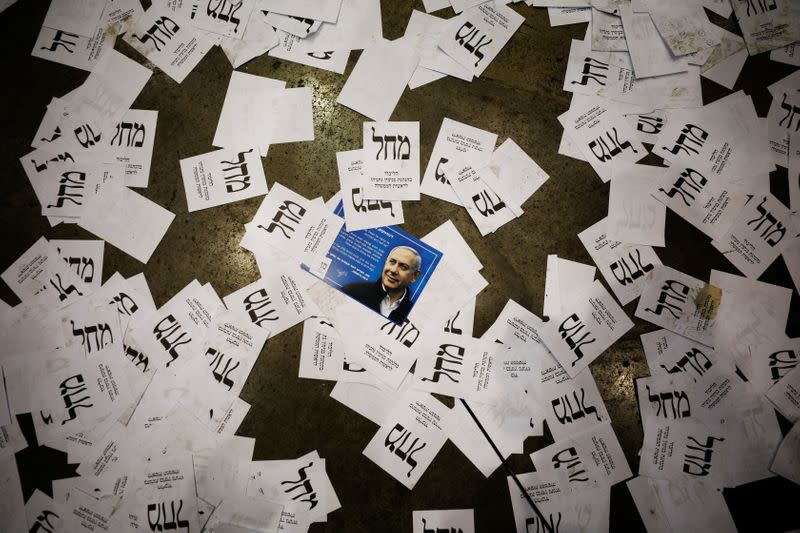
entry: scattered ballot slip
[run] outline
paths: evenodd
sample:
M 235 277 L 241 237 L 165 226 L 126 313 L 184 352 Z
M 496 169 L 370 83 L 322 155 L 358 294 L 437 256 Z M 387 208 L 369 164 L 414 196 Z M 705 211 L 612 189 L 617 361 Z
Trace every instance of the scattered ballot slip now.
M 573 490 L 591 488 L 609 487 L 630 478 L 632 474 L 618 440 L 610 423 L 606 422 L 568 440 L 555 443 L 529 455 L 538 473 L 544 476 L 551 475 L 559 480 L 560 487 L 572 486 Z
M 42 26 L 31 54 L 32 56 L 63 64 L 91 72 L 105 50 L 113 48 L 113 36 L 105 31 L 104 27 L 98 27 L 88 36 L 80 35 L 63 30 Z
M 712 239 L 722 238 L 731 226 L 744 205 L 745 197 L 740 187 L 729 183 L 705 169 L 701 167 L 689 167 L 677 164 L 663 172 L 651 192 L 652 196 Z
M 111 181 L 104 183 L 92 205 L 103 209 L 94 208 L 83 214 L 79 223 L 80 226 L 142 262 L 147 263 L 169 227 L 175 215 L 146 198 L 115 182 Z
M 599 281 L 595 281 L 586 292 L 573 292 L 568 300 L 562 302 L 562 313 L 552 318 L 541 332 L 543 340 L 554 356 L 572 378 L 576 376 L 601 354 L 634 326 L 623 310 L 614 300 Z
M 468 165 L 463 166 L 459 160 L 449 165 L 450 183 L 461 203 L 465 207 L 478 228 L 482 236 L 492 233 L 505 224 L 522 214 L 521 208 L 512 201 L 512 197 L 509 193 L 498 186 L 497 177 L 489 166 L 478 169 Z
M 222 149 L 179 161 L 187 198 L 188 210 L 191 212 L 206 208 L 222 205 L 266 194 L 268 190 L 261 159 L 257 148 L 253 147 L 246 150 Z
M 287 32 L 278 30 L 277 32 L 278 41 L 277 46 L 271 48 L 268 53 L 269 56 L 313 67 L 331 71 L 339 74 L 343 74 L 347 65 L 350 53 L 349 49 L 332 50 L 321 52 L 309 51 L 303 43 L 303 39 Z
M 604 278 L 622 305 L 626 305 L 639 296 L 646 282 L 646 274 L 662 263 L 651 246 L 625 244 L 607 237 L 608 217 L 583 231 L 578 236 L 584 246 L 598 267 Z
M 105 163 L 115 163 L 124 167 L 123 183 L 128 187 L 139 188 L 148 186 L 153 150 L 155 139 L 158 111 L 131 109 L 124 114 L 121 120 L 103 133 L 102 141 L 109 140 L 102 154 L 95 155 Z
M 605 101 L 596 99 L 584 106 L 573 108 L 558 117 L 559 121 L 604 183 L 611 179 L 615 162 L 635 163 L 648 153 L 631 129 L 627 121 Z
M 209 51 L 215 43 L 206 33 L 196 31 L 189 21 L 178 13 L 171 12 L 168 7 L 155 4 L 142 15 L 123 39 L 177 82 L 181 83 Z
M 305 294 L 295 275 L 288 272 L 273 272 L 269 277 L 263 278 L 230 294 L 224 298 L 225 305 L 230 309 L 250 318 L 252 323 L 268 331 L 271 336 L 276 335 L 308 318 L 314 310 L 311 302 Z
M 713 346 L 714 330 L 716 326 L 717 312 L 724 295 L 721 289 L 661 264 L 648 274 L 646 284 L 642 292 L 635 315 L 643 319 L 708 346 Z
M 771 195 L 763 195 L 749 196 L 743 207 L 727 232 L 711 243 L 748 278 L 758 278 L 779 256 L 783 248 L 791 238 L 792 219 L 789 209 Z M 790 234 L 787 238 L 787 230 Z
M 442 34 L 439 46 L 442 50 L 470 71 L 474 76 L 479 77 L 499 53 L 524 21 L 525 18 L 506 6 L 493 3 L 484 3 L 475 7 L 470 8 L 451 20 L 447 28 Z
M 376 434 L 364 450 L 363 454 L 409 489 L 413 489 L 417 482 L 433 461 L 447 439 L 441 427 L 441 422 L 446 407 L 427 393 L 409 391 L 398 399 L 396 406 L 386 418 Z
M 460 509 L 456 510 L 436 510 L 412 511 L 413 533 L 423 533 L 439 529 L 449 531 L 460 531 L 463 533 L 475 533 L 474 518 L 474 511 L 471 509 Z
M 481 167 L 489 163 L 492 157 L 498 135 L 450 119 L 444 118 L 441 126 L 424 174 L 421 189 L 422 193 L 459 205 L 463 205 L 450 184 L 449 178 L 445 174 L 445 167 L 449 162 L 458 160 L 464 163 L 471 162 L 474 166 Z
M 365 163 L 363 157 L 364 151 L 360 149 L 336 153 L 340 185 L 342 193 L 342 202 L 345 218 L 345 225 L 348 232 L 393 225 L 401 225 L 404 221 L 403 209 L 401 201 L 379 200 L 370 198 L 365 192 L 366 177 L 364 173 Z
M 750 56 L 790 45 L 800 39 L 800 30 L 796 16 L 794 4 L 788 0 L 775 0 L 775 2 L 766 3 L 762 5 L 758 3 L 753 4 L 749 2 L 733 2 L 733 7 L 742 31 Z
M 258 4 L 259 9 L 300 18 L 307 18 L 324 21 L 330 23 L 336 23 L 339 16 L 339 12 L 342 5 L 342 0 L 261 0 Z
M 420 168 L 420 145 L 419 122 L 365 122 L 363 126 L 363 146 L 362 155 L 364 162 L 363 174 L 365 179 L 363 183 L 363 192 L 366 198 L 381 200 L 419 200 Z
M 345 106 L 376 121 L 385 121 L 389 120 L 405 88 L 419 64 L 420 56 L 419 50 L 401 38 L 394 41 L 383 40 L 364 50 L 336 100 L 340 104 Z

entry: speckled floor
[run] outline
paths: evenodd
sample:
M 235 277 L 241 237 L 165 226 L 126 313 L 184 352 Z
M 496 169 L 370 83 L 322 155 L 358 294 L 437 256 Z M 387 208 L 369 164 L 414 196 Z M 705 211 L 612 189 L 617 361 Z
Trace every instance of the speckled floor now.
M 608 190 L 588 165 L 556 154 L 562 132 L 556 117 L 569 107 L 569 94 L 560 90 L 571 39 L 584 36 L 585 24 L 551 29 L 545 10 L 514 6 L 527 20 L 480 79 L 468 84 L 450 77 L 404 94 L 392 119 L 421 121 L 422 160 L 425 165 L 444 116 L 514 139 L 552 178 L 524 205 L 525 215 L 483 239 L 464 209 L 423 195 L 421 202 L 405 203 L 405 231 L 421 236 L 451 218 L 485 266 L 482 273 L 491 284 L 478 298 L 474 334 L 483 334 L 510 297 L 537 314 L 542 312 L 546 256 L 550 253 L 581 262 L 592 263 L 576 234 L 606 215 Z M 255 460 L 293 458 L 315 449 L 326 459 L 328 472 L 343 506 L 324 524 L 315 524 L 310 531 L 410 532 L 412 509 L 475 508 L 477 532 L 514 531 L 505 473 L 499 469 L 488 480 L 449 442 L 412 492 L 407 490 L 361 454 L 377 426 L 328 397 L 334 383 L 297 379 L 302 326 L 298 325 L 268 342 L 241 395 L 253 406 L 238 433 L 256 438 Z M 223 296 L 260 277 L 252 255 L 237 245 L 261 198 L 188 214 L 178 160 L 209 151 L 232 68 L 220 49 L 215 47 L 180 86 L 157 70 L 132 107 L 160 111 L 149 187 L 139 192 L 178 215 L 147 266 L 107 245 L 103 278 L 118 271 L 126 277 L 144 271 L 158 306 L 195 278 L 210 283 Z M 35 0 L 22 0 L 0 15 L 2 42 L 2 169 L 0 204 L 3 270 L 38 238 L 94 238 L 76 226 L 49 227 L 17 158 L 25 154 L 51 97 L 66 94 L 85 80 L 85 72 L 29 56 L 49 3 Z M 359 54 L 353 53 L 344 76 L 262 56 L 239 70 L 287 81 L 287 87 L 310 86 L 314 92 L 315 141 L 272 146 L 264 163 L 269 184 L 278 180 L 306 197 L 331 196 L 338 188 L 335 152 L 361 147 L 362 116 L 334 102 Z M 636 327 L 590 366 L 632 469 L 636 472 L 642 435 L 633 379 L 648 374 L 638 335 L 655 328 L 635 318 Z M 741 531 L 779 531 L 800 527 L 796 505 L 800 498 L 800 488 L 782 480 L 770 480 L 725 492 Z M 690 225 L 671 213 L 667 215 L 667 247 L 657 251 L 663 262 L 697 278 L 707 278 L 710 268 L 733 272 L 733 267 Z M 747 61 L 738 85 L 754 97 L 759 114 L 765 117 L 770 101 L 765 86 L 789 74 L 794 68 L 769 61 L 767 53 Z M 623 483 L 612 490 L 610 531 L 643 531 L 642 522 Z M 384 37 L 401 36 L 412 9 L 422 9 L 421 0 L 382 1 Z M 789 287 L 791 283 L 784 262 L 778 259 L 760 279 Z M 27 484 L 42 475 L 42 465 L 28 452 L 24 472 Z M 798 292 L 793 296 L 788 335 L 800 336 Z M 729 92 L 704 78 L 703 89 L 706 104 Z M 786 171 L 772 174 L 773 192 L 786 201 Z M 509 461 L 516 473 L 533 469 L 528 455 L 515 455 Z M 549 435 L 525 441 L 526 454 L 550 443 Z M 142 63 L 144 59 L 119 39 L 115 48 Z M 16 300 L 5 286 L 0 295 L 12 304 Z M 632 320 L 635 303 L 625 307 Z

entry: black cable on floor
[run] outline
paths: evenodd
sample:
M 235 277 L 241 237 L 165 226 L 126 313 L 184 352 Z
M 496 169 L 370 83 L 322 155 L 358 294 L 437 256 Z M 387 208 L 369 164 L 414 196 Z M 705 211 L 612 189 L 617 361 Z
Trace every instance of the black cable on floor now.
M 540 520 L 545 529 L 550 533 L 555 533 L 552 528 L 536 505 L 506 461 L 504 457 L 465 400 L 461 399 L 461 402 L 477 425 L 486 439 L 489 443 L 494 451 L 497 455 L 506 471 L 514 480 L 519 489 Z

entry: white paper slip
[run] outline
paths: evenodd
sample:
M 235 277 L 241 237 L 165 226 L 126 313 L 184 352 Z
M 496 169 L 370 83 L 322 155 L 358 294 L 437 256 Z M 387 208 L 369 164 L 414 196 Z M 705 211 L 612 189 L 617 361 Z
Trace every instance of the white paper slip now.
M 771 472 L 777 474 L 800 485 L 800 424 L 795 424 L 791 430 L 785 437 L 781 443 L 776 453 L 773 461 L 770 467 Z
M 94 290 L 98 289 L 101 285 L 103 274 L 104 241 L 92 240 L 51 240 L 50 242 L 56 249 L 61 258 L 86 285 Z
M 98 23 L 105 7 L 105 0 L 79 0 L 75 1 L 65 0 L 56 0 L 51 3 L 44 20 L 43 26 L 62 29 L 79 35 L 91 35 Z
M 791 235 L 787 237 L 787 230 L 791 232 L 791 212 L 771 194 L 767 196 L 750 196 L 727 232 L 711 243 L 747 277 L 756 279 L 765 271 L 780 254 L 782 249 L 791 240 Z
M 221 38 L 219 45 L 235 69 L 238 67 L 276 47 L 279 43 L 278 33 L 266 22 L 262 12 L 256 10 L 252 14 L 241 38 Z
M 713 486 L 721 488 L 725 479 L 725 459 L 726 449 L 731 442 L 720 429 L 713 430 L 698 421 L 690 418 L 665 421 L 646 426 L 641 455 L 639 474 L 658 479 L 677 480 L 683 479 L 700 480 Z
M 272 103 L 277 94 L 285 87 L 285 82 L 255 75 L 234 71 L 231 76 L 212 145 L 229 148 L 254 145 L 261 146 L 270 141 L 272 130 L 272 124 L 264 122 L 265 115 L 272 110 Z
M 610 14 L 592 7 L 591 23 L 589 27 L 591 31 L 591 45 L 593 50 L 599 51 L 622 52 L 629 50 L 626 40 L 626 35 L 623 29 L 622 22 L 619 16 Z
M 490 167 L 475 168 L 470 165 L 462 165 L 460 160 L 448 165 L 448 171 L 451 176 L 449 180 L 452 187 L 461 202 L 465 207 L 478 228 L 482 236 L 492 233 L 521 214 L 519 206 L 513 203 L 510 195 L 501 196 L 496 189 L 489 184 L 493 181 L 498 181 Z
M 272 26 L 277 30 L 281 30 L 301 38 L 305 38 L 318 30 L 322 24 L 322 20 L 316 20 L 309 18 L 305 18 L 280 14 L 275 12 L 267 12 L 265 19 L 266 23 Z
M 363 150 L 352 150 L 344 152 L 337 152 L 337 163 L 347 231 L 354 231 L 390 225 L 398 225 L 404 222 L 402 203 L 397 201 L 371 199 L 364 191 L 365 180 L 364 169 Z
M 327 23 L 323 24 L 317 32 L 303 39 L 303 44 L 306 52 L 321 52 L 341 50 L 345 51 L 367 49 L 382 41 L 381 5 L 371 0 L 343 0 L 339 13 L 339 17 L 335 24 Z
M 749 347 L 750 357 L 742 371 L 756 390 L 764 393 L 772 386 L 779 382 L 782 378 L 796 367 L 800 361 L 800 339 L 787 339 Z
M 345 49 L 337 50 L 330 50 L 322 52 L 309 51 L 303 46 L 301 38 L 286 32 L 278 31 L 277 34 L 279 41 L 277 46 L 269 50 L 268 55 L 274 57 L 338 73 L 343 74 L 348 62 L 350 51 Z
M 419 122 L 385 122 L 365 122 L 363 126 L 363 146 L 362 155 L 364 163 L 363 173 L 365 178 L 363 182 L 363 192 L 366 198 L 381 200 L 419 200 L 420 171 L 419 132 Z
M 249 22 L 257 0 L 241 0 L 235 3 L 224 1 L 208 4 L 205 9 L 194 9 L 191 16 L 191 24 L 197 29 L 228 37 L 241 39 Z
M 608 217 L 580 233 L 579 238 L 599 269 L 609 286 L 622 304 L 626 305 L 639 296 L 645 284 L 646 274 L 662 263 L 651 246 L 627 244 L 608 238 Z
M 410 390 L 398 399 L 395 407 L 386 418 L 378 431 L 362 453 L 406 487 L 412 489 L 434 459 L 447 439 L 440 425 L 440 421 L 447 407 L 428 394 Z
M 610 491 L 605 490 L 570 492 L 568 487 L 560 487 L 550 479 L 542 476 L 537 472 L 518 474 L 517 479 L 542 513 L 541 517 L 534 511 L 523 495 L 514 479 L 509 476 L 507 479 L 517 533 L 527 533 L 531 531 L 578 531 L 607 532 L 610 513 Z
M 647 152 L 622 115 L 615 111 L 607 101 L 593 100 L 586 105 L 572 108 L 558 117 L 559 121 L 603 181 L 607 182 L 611 179 L 614 166 L 619 161 L 633 163 L 645 156 Z
M 446 8 L 451 6 L 449 0 L 423 0 L 423 4 L 425 8 L 426 12 L 430 13 L 436 11 Z
M 791 422 L 796 423 L 800 418 L 800 368 L 795 368 L 782 378 L 768 390 L 766 396 L 770 400 L 777 410 Z
M 267 185 L 261 160 L 257 148 L 251 147 L 246 150 L 224 149 L 181 160 L 180 165 L 186 193 L 189 212 L 234 202 L 266 194 Z
M 24 302 L 33 302 L 44 297 L 45 293 L 55 293 L 51 295 L 64 303 L 71 303 L 83 294 L 78 288 L 81 284 L 80 280 L 73 272 L 68 263 L 61 261 L 57 249 L 50 244 L 44 237 L 40 237 L 33 245 L 16 259 L 0 276 L 18 298 Z
M 299 370 L 298 376 L 301 378 L 339 381 L 346 364 L 343 341 L 329 318 L 321 316 L 311 316 L 304 322 L 303 329 Z
M 428 343 L 428 334 L 407 319 L 399 325 L 373 312 L 356 302 L 348 300 L 346 304 L 337 307 L 335 320 L 343 340 L 347 359 L 363 367 L 374 376 L 393 389 L 400 387 L 412 365 L 419 355 L 424 352 Z
M 717 321 L 717 312 L 724 294 L 720 288 L 692 277 L 666 266 L 660 265 L 647 275 L 647 281 L 641 295 L 635 316 L 646 320 L 708 346 L 713 346 L 714 331 Z
M 466 81 L 472 81 L 473 77 L 471 72 L 441 50 L 438 46 L 441 35 L 447 27 L 449 21 L 414 10 L 408 22 L 404 36 L 415 43 L 422 53 L 416 75 L 420 68 L 428 69 L 438 73 L 450 75 Z
M 800 66 L 800 49 L 796 43 L 792 43 L 781 48 L 776 48 L 770 52 L 770 59 L 773 61 L 784 63 L 797 66 Z
M 111 126 L 103 135 L 102 141 L 108 140 L 108 144 L 101 145 L 102 152 L 96 156 L 106 163 L 115 163 L 124 167 L 123 184 L 129 187 L 148 187 L 149 177 L 157 123 L 158 111 L 130 109 L 126 112 L 121 121 Z
M 626 459 L 618 440 L 610 423 L 605 422 L 567 440 L 558 442 L 530 454 L 531 459 L 536 469 L 543 477 L 551 475 L 559 480 L 559 485 L 563 487 L 569 486 L 576 490 L 595 487 L 607 487 L 625 480 L 632 475 Z
M 438 510 L 412 511 L 413 533 L 426 533 L 433 530 L 456 531 L 460 531 L 463 533 L 475 533 L 474 520 L 474 511 L 471 509 L 460 509 L 456 510 Z
M 460 15 L 452 19 L 443 33 L 439 44 L 440 48 L 476 76 L 480 76 L 488 66 L 495 58 L 524 21 L 524 17 L 520 15 L 507 6 L 490 3 L 484 3 L 465 11 Z
M 661 168 L 642 165 L 628 165 L 620 164 L 614 171 L 610 186 L 607 228 L 610 238 L 626 243 L 664 247 L 665 243 L 665 227 L 666 211 L 665 206 L 652 197 L 650 193 L 663 170 Z
M 342 0 L 259 0 L 258 4 L 258 8 L 264 10 L 281 14 L 324 21 L 325 22 L 336 23 L 339 15 L 339 11 L 342 4 Z
M 551 27 L 589 22 L 591 19 L 591 9 L 584 7 L 548 7 L 548 14 Z
M 93 203 L 93 208 L 84 214 L 79 222 L 80 226 L 144 263 L 148 261 L 169 227 L 175 215 L 146 198 L 110 180 L 102 186 Z
M 179 13 L 171 12 L 168 7 L 157 4 L 150 7 L 137 21 L 123 39 L 177 82 L 181 83 L 208 52 L 215 43 L 213 39 L 204 32 L 199 32 Z
M 473 373 L 473 368 L 478 367 L 484 354 L 482 342 L 471 337 L 459 336 L 449 333 L 440 333 L 436 338 L 417 359 L 414 375 L 415 379 L 414 388 L 425 391 L 460 398 L 469 398 L 472 390 L 476 387 L 475 379 L 479 376 Z
M 464 264 L 464 268 L 479 271 L 483 269 L 483 265 L 473 251 L 451 220 L 448 220 L 432 231 L 423 237 L 424 242 L 436 248 L 444 251 L 445 256 L 454 255 L 458 256 L 460 262 Z
M 106 32 L 104 27 L 98 27 L 88 37 L 62 30 L 43 26 L 35 43 L 31 55 L 84 70 L 91 71 L 105 50 L 112 48 L 114 38 L 110 33 Z
M 541 335 L 549 350 L 569 374 L 573 378 L 629 330 L 633 327 L 632 323 L 599 281 L 595 281 L 587 293 L 571 294 L 569 300 L 562 300 L 562 312 L 553 318 L 542 328 Z
M 695 381 L 700 379 L 715 365 L 729 366 L 724 362 L 718 361 L 713 349 L 665 329 L 661 329 L 641 335 L 641 339 L 651 376 L 664 376 L 670 374 L 685 373 Z
M 513 191 L 516 203 L 521 206 L 549 179 L 548 174 L 509 137 L 493 152 L 489 166 L 496 175 L 499 182 L 503 184 L 506 190 Z
M 288 272 L 273 272 L 269 277 L 265 277 L 230 294 L 223 299 L 228 308 L 250 318 L 252 323 L 268 331 L 272 337 L 308 318 L 313 310 L 305 292 L 298 284 L 296 277 Z
M 269 144 L 275 144 L 306 141 L 314 140 L 314 134 L 312 104 L 313 95 L 311 87 L 297 87 L 276 92 L 267 108 L 260 110 L 256 118 L 269 127 L 269 134 L 266 140 L 260 146 L 261 154 L 266 155 Z
M 7 520 L 4 526 L 15 531 L 23 531 L 27 529 L 26 524 L 25 502 L 16 460 L 14 456 L 0 458 L 0 507 L 0 512 Z
M 498 135 L 450 119 L 445 117 L 441 126 L 423 177 L 421 188 L 422 193 L 459 205 L 463 205 L 450 185 L 449 179 L 445 174 L 445 167 L 449 162 L 457 160 L 467 163 L 471 161 L 474 166 L 481 167 L 490 163 Z
M 630 6 L 623 6 L 620 10 L 621 18 L 636 78 L 641 78 L 671 74 L 685 71 L 689 68 L 686 59 L 673 56 L 669 48 L 659 33 L 651 18 L 649 13 L 634 13 Z
M 656 141 L 658 134 L 661 132 L 669 118 L 669 112 L 662 110 L 657 110 L 649 113 L 625 115 L 632 125 L 635 125 L 636 133 L 641 142 L 652 144 Z
M 247 226 L 241 245 L 257 254 L 278 254 L 308 265 L 316 266 L 325 256 L 345 221 L 326 209 L 321 199 L 310 201 L 276 182 L 262 203 L 251 222 Z
M 402 38 L 394 41 L 382 41 L 363 51 L 336 101 L 341 104 L 376 121 L 385 121 L 389 120 L 405 88 L 418 65 L 420 57 L 419 51 Z
M 68 170 L 53 176 L 44 183 L 43 192 L 42 214 L 46 216 L 54 216 L 67 218 L 74 222 L 78 222 L 94 200 L 98 189 L 104 178 L 105 170 L 103 165 L 82 164 L 73 166 Z
M 720 38 L 720 33 L 716 26 L 710 23 L 702 7 L 699 3 L 687 0 L 681 0 L 668 6 L 663 4 L 650 4 L 650 14 L 656 27 L 672 53 L 676 56 L 683 56 L 719 44 Z
M 654 198 L 662 203 L 712 239 L 721 238 L 729 230 L 745 203 L 745 197 L 739 187 L 729 183 L 705 169 L 690 167 L 683 165 L 675 165 L 665 170 L 656 182 L 651 192 Z
M 732 2 L 734 10 L 742 31 L 748 51 L 751 56 L 767 51 L 783 47 L 800 40 L 800 35 L 795 11 L 796 7 L 794 3 L 788 0 L 776 0 L 764 4 L 748 2 Z
M 611 420 L 591 372 L 581 372 L 574 379 L 570 379 L 556 360 L 552 358 L 544 364 L 540 381 L 542 387 L 533 387 L 533 397 L 543 407 L 545 419 L 555 441 L 559 442 L 587 430 L 600 423 Z
M 593 284 L 597 268 L 589 265 L 561 258 L 550 253 L 547 257 L 545 288 L 543 311 L 544 316 L 551 317 L 559 316 L 563 310 L 563 302 L 571 292 L 586 289 Z
M 719 489 L 701 481 L 689 480 L 663 480 L 640 476 L 629 481 L 627 485 L 647 530 L 653 533 L 669 533 L 675 531 L 682 531 L 696 527 L 700 530 L 711 530 L 727 533 L 735 533 L 737 529 L 727 503 Z

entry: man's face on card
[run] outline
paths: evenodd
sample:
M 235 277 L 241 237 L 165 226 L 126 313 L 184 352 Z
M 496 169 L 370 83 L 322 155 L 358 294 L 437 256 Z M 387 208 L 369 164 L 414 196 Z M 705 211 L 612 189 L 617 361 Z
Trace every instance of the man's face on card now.
M 392 250 L 383 267 L 382 282 L 387 291 L 401 290 L 417 280 L 420 274 L 417 270 L 417 260 L 415 255 L 408 250 L 402 249 Z

